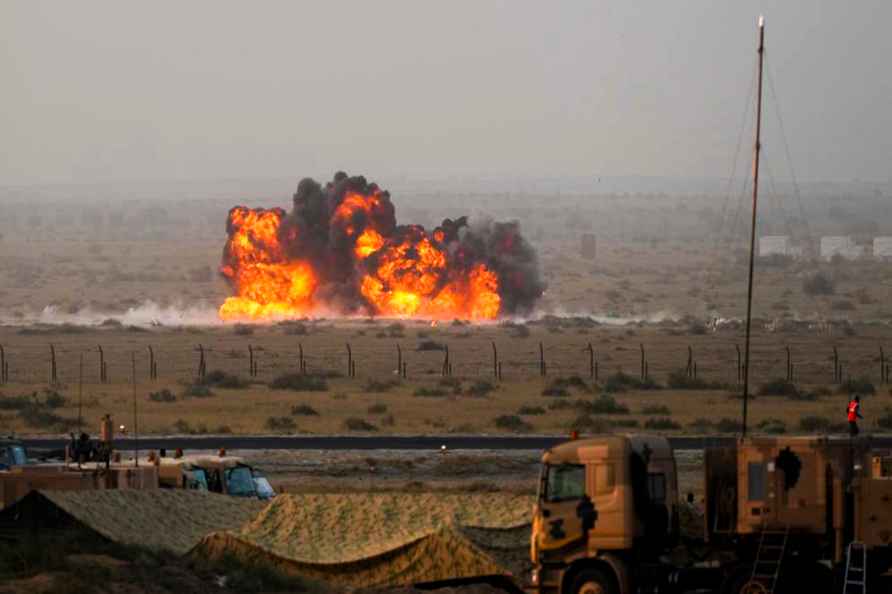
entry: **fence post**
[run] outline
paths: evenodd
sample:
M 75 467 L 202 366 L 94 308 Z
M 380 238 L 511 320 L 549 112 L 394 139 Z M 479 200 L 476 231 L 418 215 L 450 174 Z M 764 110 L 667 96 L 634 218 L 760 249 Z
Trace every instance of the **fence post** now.
M 205 379 L 206 370 L 205 352 L 202 344 L 198 344 L 198 349 L 200 354 L 198 368 L 197 378 L 200 383 Z
M 99 354 L 99 375 L 100 383 L 103 384 L 107 383 L 106 378 L 106 365 L 104 357 L 104 352 L 101 345 L 97 345 L 97 349 Z
M 2 345 L 0 345 L 0 385 L 5 384 L 6 382 L 6 364 L 5 353 L 4 349 Z
M 544 357 L 544 350 L 543 343 L 539 341 L 539 356 L 540 372 L 540 376 L 545 377 L 546 375 L 546 365 Z
M 499 380 L 500 378 L 500 364 L 498 358 L 498 354 L 496 345 L 494 341 L 491 342 L 493 354 L 493 369 L 494 379 Z
M 686 375 L 689 379 L 693 377 L 693 364 L 694 366 L 693 357 L 693 352 L 692 348 L 689 344 L 687 348 L 688 350 L 688 356 L 686 366 Z
M 299 373 L 306 374 L 306 367 L 304 358 L 304 354 L 302 346 L 302 343 L 299 343 Z
M 838 350 L 836 346 L 833 346 L 833 365 L 834 363 L 833 382 L 836 383 L 841 383 L 841 369 L 839 359 Z
M 791 383 L 792 379 L 792 365 L 791 350 L 789 346 L 785 346 L 786 360 L 786 381 Z
M 396 342 L 397 355 L 398 353 L 397 367 L 396 369 L 398 378 L 402 373 L 402 365 L 403 367 L 402 358 L 402 352 L 400 344 Z
M 402 375 L 404 379 L 407 379 L 407 361 L 404 360 L 402 363 Z
M 444 345 L 445 347 L 445 352 L 444 359 L 442 367 L 441 375 L 445 377 L 450 375 L 450 364 L 449 349 L 448 345 Z
M 645 349 L 643 343 L 640 343 L 640 378 L 643 382 L 646 378 L 646 356 Z
M 589 354 L 589 370 L 590 380 L 595 380 L 595 360 L 593 347 L 591 342 L 589 342 L 585 350 L 587 350 Z
M 347 364 L 348 377 L 354 377 L 353 373 L 354 370 L 351 345 L 348 343 L 346 343 L 347 355 L 348 355 Z
M 83 350 L 79 356 L 79 365 L 78 388 L 78 418 L 77 423 L 79 435 L 82 431 L 82 420 L 83 388 L 84 357 Z
M 742 368 L 741 353 L 739 344 L 735 344 L 736 353 L 737 357 L 737 384 L 739 385 L 742 379 Z
M 51 358 L 50 365 L 50 385 L 57 385 L 57 374 L 56 359 L 54 345 L 50 343 L 50 354 Z
M 251 344 L 248 345 L 249 357 L 249 377 L 254 377 L 255 375 L 254 355 L 253 348 Z
M 157 367 L 152 346 L 148 344 L 147 348 L 149 355 L 149 379 L 152 380 L 157 379 Z

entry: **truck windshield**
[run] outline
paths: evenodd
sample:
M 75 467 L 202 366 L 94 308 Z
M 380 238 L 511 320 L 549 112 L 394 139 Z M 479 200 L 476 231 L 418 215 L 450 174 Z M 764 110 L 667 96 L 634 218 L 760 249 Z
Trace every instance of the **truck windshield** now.
M 240 466 L 226 470 L 227 486 L 227 493 L 234 496 L 248 497 L 252 497 L 256 496 L 256 492 L 255 485 L 250 468 L 246 466 Z
M 545 474 L 544 497 L 545 502 L 553 502 L 580 499 L 585 496 L 585 465 L 562 464 L 560 465 L 547 465 Z
M 273 488 L 266 478 L 262 476 L 255 476 L 253 478 L 258 498 L 262 500 L 266 500 L 274 498 L 276 494 Z
M 27 458 L 26 453 L 24 447 L 18 445 L 14 445 L 9 447 L 9 456 L 11 465 L 16 466 L 21 466 L 27 464 Z
M 209 490 L 207 475 L 204 469 L 198 468 L 194 468 L 191 474 L 191 478 L 187 484 L 190 489 L 201 490 L 205 491 Z

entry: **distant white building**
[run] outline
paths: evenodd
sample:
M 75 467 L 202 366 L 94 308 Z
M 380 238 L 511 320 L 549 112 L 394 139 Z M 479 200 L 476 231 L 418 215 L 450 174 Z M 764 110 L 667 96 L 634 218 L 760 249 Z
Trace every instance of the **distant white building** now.
M 852 238 L 848 236 L 825 236 L 821 238 L 820 247 L 820 258 L 829 260 L 836 256 L 849 260 L 853 260 L 864 256 L 864 247 L 856 244 Z
M 759 256 L 762 257 L 779 255 L 784 256 L 798 257 L 802 255 L 802 248 L 793 244 L 792 239 L 788 236 L 764 236 L 759 238 Z
M 892 237 L 888 236 L 881 237 L 875 237 L 873 244 L 873 258 L 892 259 Z

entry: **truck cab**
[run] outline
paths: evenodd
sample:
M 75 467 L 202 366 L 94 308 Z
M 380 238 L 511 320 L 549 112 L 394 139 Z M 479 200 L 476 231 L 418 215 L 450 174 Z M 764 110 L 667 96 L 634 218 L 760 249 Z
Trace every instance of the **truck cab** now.
M 677 502 L 678 490 L 675 459 L 669 442 L 664 437 L 631 435 L 606 435 L 587 439 L 571 440 L 546 451 L 543 456 L 537 501 L 534 509 L 530 556 L 536 569 L 531 577 L 533 590 L 543 593 L 584 592 L 594 594 L 617 594 L 631 591 L 630 567 L 642 561 L 655 560 L 678 540 L 679 532 Z
M 157 458 L 161 487 L 204 490 L 239 497 L 255 498 L 265 500 L 275 497 L 276 493 L 263 474 L 257 469 L 245 463 L 242 458 L 235 456 L 192 455 L 178 458 Z
M 0 470 L 7 470 L 11 468 L 23 466 L 28 464 L 27 452 L 22 442 L 11 438 L 9 439 L 0 439 Z

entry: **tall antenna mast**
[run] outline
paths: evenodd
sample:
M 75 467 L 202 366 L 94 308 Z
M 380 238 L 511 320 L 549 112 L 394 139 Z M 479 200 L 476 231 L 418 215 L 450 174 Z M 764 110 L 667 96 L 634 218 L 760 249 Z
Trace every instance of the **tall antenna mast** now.
M 746 437 L 747 427 L 748 397 L 749 389 L 750 359 L 751 322 L 755 247 L 757 216 L 758 188 L 761 141 L 762 89 L 764 49 L 764 17 L 760 15 L 758 25 L 758 76 L 756 118 L 753 171 L 753 188 L 751 234 L 750 243 L 748 284 L 746 322 L 744 368 L 742 430 L 742 436 Z

